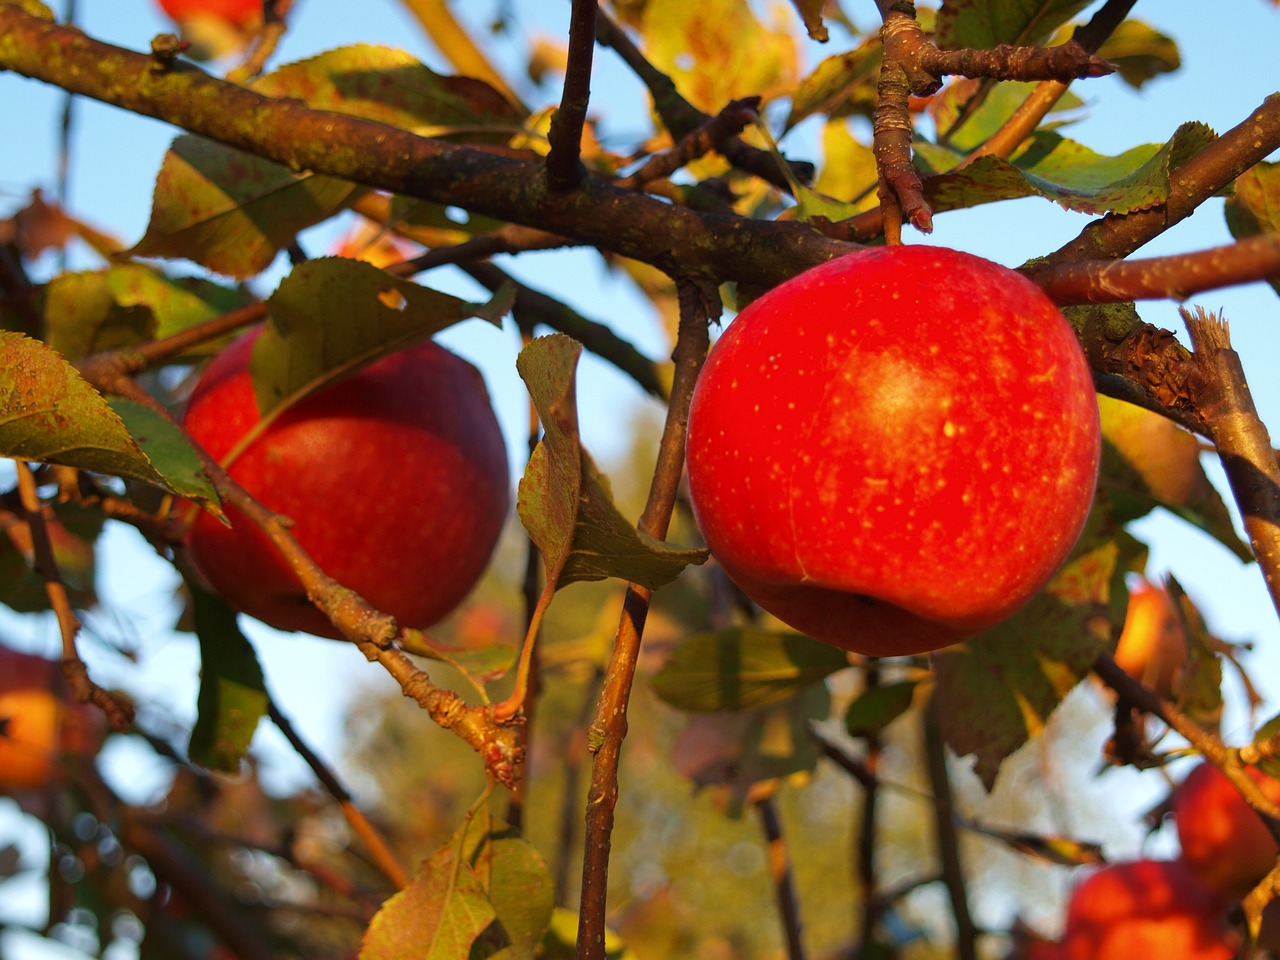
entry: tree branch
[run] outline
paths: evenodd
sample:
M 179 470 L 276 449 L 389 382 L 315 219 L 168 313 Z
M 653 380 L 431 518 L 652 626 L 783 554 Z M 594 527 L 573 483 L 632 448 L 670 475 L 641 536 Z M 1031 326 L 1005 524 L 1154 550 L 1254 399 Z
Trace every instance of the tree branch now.
M 936 702 L 931 699 L 924 711 L 924 743 L 927 769 L 935 801 L 933 808 L 936 836 L 944 883 L 949 895 L 957 935 L 956 956 L 961 960 L 977 960 L 977 929 L 969 908 L 965 878 L 960 858 L 959 841 L 946 754 L 946 747 L 938 728 Z
M 1086 260 L 1123 258 L 1188 216 L 1202 203 L 1214 196 L 1242 173 L 1280 148 L 1280 92 L 1268 96 L 1248 118 L 1222 135 L 1171 173 L 1171 191 L 1164 205 L 1123 215 L 1110 214 L 1092 222 L 1074 239 L 1046 258 L 1046 263 L 1055 264 Z
M 627 708 L 652 590 L 630 583 L 624 596 L 623 611 L 589 735 L 589 748 L 594 754 L 588 796 L 577 950 L 580 960 L 604 960 L 608 868 L 615 809 L 618 797 L 618 772 L 621 750 L 627 731 Z M 657 539 L 665 539 L 673 511 L 683 470 L 685 438 L 692 392 L 709 348 L 709 320 L 720 312 L 715 289 L 684 277 L 678 280 L 681 319 L 674 353 L 675 376 L 653 479 L 638 530 Z
M 581 139 L 589 105 L 590 82 L 596 30 L 597 0 L 572 0 L 568 47 L 568 60 L 560 106 L 552 120 L 548 136 L 550 149 L 545 162 L 550 188 L 558 192 L 574 189 L 582 183 L 586 173 L 580 159 Z
M 1216 448 L 1275 607 L 1280 613 L 1280 471 L 1266 426 L 1260 419 L 1249 390 L 1239 355 L 1231 348 L 1227 322 L 1198 308 L 1195 312 L 1182 307 L 1181 313 L 1193 343 L 1193 361 L 1201 368 L 1203 387 L 1196 408 Z
M 581 190 L 560 194 L 548 190 L 541 162 L 422 137 L 400 129 L 345 114 L 309 108 L 297 100 L 268 97 L 214 78 L 189 63 L 159 64 L 154 58 L 92 40 L 76 29 L 41 20 L 12 5 L 0 3 L 0 67 L 156 119 L 299 170 L 322 173 L 407 196 L 455 206 L 554 233 L 657 266 L 670 273 L 773 285 L 807 268 L 856 248 L 795 222 L 768 222 L 691 210 L 588 179 Z
M 1035 264 L 1022 268 L 1021 272 L 1039 286 L 1058 305 L 1094 303 L 1122 303 L 1136 300 L 1165 299 L 1180 301 L 1207 290 L 1280 277 L 1280 234 L 1267 233 L 1231 244 L 1192 253 L 1133 260 L 1091 260 L 1067 263 Z

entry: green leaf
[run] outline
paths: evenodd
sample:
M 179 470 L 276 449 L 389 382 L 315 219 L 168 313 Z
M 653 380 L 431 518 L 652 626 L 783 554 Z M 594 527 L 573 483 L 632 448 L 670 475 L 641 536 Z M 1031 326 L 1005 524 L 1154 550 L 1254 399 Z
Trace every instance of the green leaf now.
M 807 76 L 801 81 L 791 98 L 790 112 L 784 125 L 784 131 L 789 130 L 808 117 L 820 113 L 835 119 L 853 114 L 870 115 L 878 101 L 878 78 L 883 56 L 883 48 L 877 36 L 865 41 L 854 49 L 825 59 Z
M 1167 576 L 1166 585 L 1182 619 L 1187 637 L 1188 662 L 1175 675 L 1173 694 L 1177 706 L 1194 721 L 1209 730 L 1216 731 L 1220 723 L 1223 708 L 1222 687 L 1222 665 L 1202 616 L 1175 578 Z
M 995 157 L 981 157 L 964 169 L 953 169 L 963 157 L 951 150 L 926 143 L 916 143 L 916 155 L 929 170 L 939 174 L 925 180 L 926 196 L 937 211 L 961 208 L 1013 198 L 1036 195 L 1050 199 L 1067 209 L 1093 214 L 1134 212 L 1166 204 L 1171 191 L 1170 172 L 1213 140 L 1213 132 L 1200 123 L 1183 124 L 1166 144 L 1139 146 L 1113 158 L 1098 154 L 1053 132 L 1038 132 L 1011 160 Z
M 976 48 L 989 49 L 1001 43 L 1028 45 L 1039 43 L 1047 38 L 1060 26 L 1089 4 L 1093 0 L 1004 0 L 996 4 L 987 0 L 944 0 L 936 18 L 935 41 L 944 49 Z
M 242 279 L 262 272 L 301 230 L 327 219 L 341 208 L 358 188 L 347 181 L 307 173 L 297 174 L 280 165 L 199 137 L 183 136 L 176 139 L 164 158 L 156 184 L 150 221 L 142 240 L 129 252 L 131 256 L 186 258 L 212 271 Z
M 69 360 L 76 361 L 90 353 L 146 342 L 154 337 L 156 330 L 155 317 L 145 305 L 123 305 L 115 299 L 105 271 L 60 274 L 50 282 L 43 297 L 44 328 L 48 344 Z
M 846 710 L 845 723 L 848 733 L 855 737 L 865 737 L 878 734 L 891 723 L 911 708 L 917 681 L 897 681 L 871 687 L 863 691 Z
M 976 773 L 990 790 L 1003 760 L 1040 732 L 1051 712 L 1088 671 L 1096 655 L 1108 645 L 1123 621 L 1124 577 L 1143 547 L 1122 531 L 1112 517 L 1104 498 L 1098 498 L 1085 531 L 1069 559 L 1049 584 L 1011 619 L 970 640 L 934 653 L 939 720 L 944 738 L 959 756 L 976 755 Z
M 296 98 L 316 109 L 331 110 L 368 119 L 427 136 L 473 142 L 504 143 L 520 129 L 525 116 L 489 85 L 475 78 L 440 76 L 404 51 L 376 45 L 358 44 L 327 51 L 305 60 L 287 64 L 251 83 L 253 90 L 270 96 Z
M 12 332 L 0 331 L 0 456 L 23 460 L 62 464 L 94 472 L 132 478 L 175 492 L 180 492 L 159 473 L 106 400 L 69 365 L 61 355 L 43 343 Z
M 653 588 L 670 582 L 689 564 L 705 562 L 706 550 L 677 548 L 638 532 L 615 505 L 608 481 L 581 446 L 576 403 L 576 367 L 583 345 L 563 334 L 535 339 L 520 352 L 516 364 L 542 421 L 545 436 L 533 452 L 518 488 L 517 512 L 543 557 L 548 581 L 561 587 L 574 582 L 615 577 Z
M 879 202 L 876 192 L 878 174 L 872 149 L 859 141 L 849 132 L 847 123 L 834 122 L 824 125 L 822 139 L 822 150 L 825 161 L 814 185 L 815 190 L 831 197 L 846 198 L 855 213 L 875 207 Z
M 155 411 L 128 399 L 113 397 L 108 402 L 152 464 L 163 476 L 169 489 L 220 514 L 218 495 L 186 433 Z
M 1224 501 L 1203 470 L 1198 439 L 1169 419 L 1126 402 L 1099 396 L 1104 441 L 1099 486 L 1106 491 L 1119 522 L 1128 522 L 1145 515 L 1158 506 L 1164 507 L 1212 536 L 1247 563 L 1254 559 L 1250 547 L 1240 539 Z
M 1098 50 L 1099 56 L 1115 65 L 1121 78 L 1131 86 L 1139 89 L 1148 81 L 1158 75 L 1173 72 L 1181 66 L 1181 58 L 1176 41 L 1143 22 L 1135 20 L 1123 20 Z
M 578 956 L 576 945 L 578 925 L 578 911 L 557 907 L 554 911 L 548 928 L 542 939 L 537 956 L 542 960 L 575 960 Z M 611 928 L 606 928 L 604 949 L 606 960 L 638 960 Z
M 200 323 L 255 302 L 255 298 L 247 292 L 197 277 L 173 277 L 146 264 L 125 263 L 113 266 L 106 271 L 106 281 L 115 302 L 124 308 L 145 307 L 154 317 L 154 337 L 167 337 Z M 233 335 L 221 339 L 203 342 L 191 348 L 188 357 L 216 353 Z
M 464 319 L 477 316 L 499 325 L 514 299 L 514 290 L 501 290 L 488 304 L 473 304 L 396 277 L 362 261 L 333 257 L 307 261 L 296 266 L 266 302 L 270 320 L 254 345 L 250 366 L 259 407 L 264 417 L 329 384 Z
M 849 666 L 847 653 L 799 634 L 740 628 L 731 629 L 691 635 L 677 643 L 669 658 L 651 679 L 651 685 L 660 698 L 677 708 L 693 712 L 740 711 L 785 701 L 804 689 L 825 679 L 829 674 Z
M 695 4 L 682 0 L 651 0 L 644 6 L 642 30 L 645 53 L 653 64 L 673 79 L 683 97 L 706 113 L 714 114 L 731 100 L 751 95 L 767 96 L 794 72 L 796 53 L 795 42 L 786 32 L 769 30 L 758 20 L 747 0 L 701 0 Z
M 384 903 L 367 929 L 360 955 L 361 960 L 400 960 L 405 957 L 482 960 L 521 960 L 532 957 L 552 918 L 554 890 L 551 874 L 535 848 L 521 837 L 515 829 L 482 813 L 466 821 L 461 828 L 421 866 L 409 885 Z
M 458 960 L 469 957 L 472 947 L 497 917 L 480 879 L 467 863 L 459 861 L 459 844 L 452 839 L 422 864 L 410 883 L 383 903 L 366 930 L 359 956 L 360 960 L 403 960 L 408 957 L 424 960 Z
M 59 573 L 74 608 L 86 609 L 96 605 L 96 559 L 95 542 L 103 523 L 101 515 L 78 505 L 55 504 L 45 508 L 45 525 Z M 0 603 L 19 613 L 48 611 L 50 606 L 45 579 L 34 570 L 30 530 L 24 522 L 15 521 L 6 525 L 0 541 Z
M 468 833 L 468 864 L 479 876 L 488 878 L 487 893 L 496 914 L 496 920 L 473 946 L 469 960 L 521 960 L 532 956 L 549 925 L 554 907 L 554 885 L 549 869 L 536 848 L 522 837 L 516 829 L 504 823 L 492 821 L 488 832 L 472 831 Z
M 1061 835 L 1046 835 L 999 830 L 957 818 L 960 825 L 966 829 L 994 839 L 1022 854 L 1045 863 L 1068 866 L 1094 865 L 1104 862 L 1102 846 L 1097 843 L 1079 840 Z
M 189 740 L 189 756 L 195 762 L 211 770 L 230 773 L 239 771 L 260 720 L 267 713 L 268 701 L 263 675 L 253 649 L 236 625 L 236 613 L 223 602 L 196 585 L 188 582 L 194 611 L 194 624 L 201 651 L 201 682 L 198 700 L 198 717 Z
M 1243 173 L 1235 181 L 1232 195 L 1227 199 L 1224 211 L 1228 227 L 1233 237 L 1242 239 L 1268 232 L 1280 232 L 1280 163 L 1263 161 Z M 1273 279 L 1267 282 L 1280 294 L 1280 280 Z
M 952 149 L 963 152 L 971 151 L 984 143 L 1014 115 L 1036 88 L 1036 83 L 1005 81 L 954 80 L 930 100 L 928 110 L 934 119 L 936 129 L 946 133 L 938 139 Z M 1042 131 L 1065 125 L 1073 120 L 1085 102 L 1069 90 L 1051 109 L 1049 116 L 1038 128 Z
M 811 771 L 821 757 L 821 747 L 810 733 L 811 725 L 828 719 L 830 712 L 830 695 L 824 684 L 812 684 L 784 701 L 753 709 L 693 715 L 671 748 L 672 762 L 676 770 L 700 787 L 713 786 L 723 788 L 726 794 L 726 814 L 738 817 L 752 792 L 772 788 L 777 781 Z
M 201 138 L 179 137 L 167 153 L 157 181 L 150 222 L 145 235 L 132 252 L 136 256 L 186 257 L 213 271 L 242 279 L 262 272 L 299 231 L 331 217 L 361 188 L 347 181 L 306 173 L 295 173 L 277 164 Z M 519 126 L 522 115 L 491 88 L 477 79 L 440 77 L 408 55 L 388 48 L 366 45 L 341 48 L 301 62 L 286 65 L 250 84 L 255 91 L 271 96 L 303 100 L 308 106 L 357 116 L 431 136 L 455 137 L 473 142 L 505 142 Z

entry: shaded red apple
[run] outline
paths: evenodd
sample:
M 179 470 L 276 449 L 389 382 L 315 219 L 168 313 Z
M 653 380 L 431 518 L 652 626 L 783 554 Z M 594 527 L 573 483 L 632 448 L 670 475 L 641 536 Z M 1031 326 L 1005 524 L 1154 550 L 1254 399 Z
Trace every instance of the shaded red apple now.
M 1172 695 L 1174 679 L 1188 658 L 1188 643 L 1185 627 L 1171 596 L 1166 588 L 1143 579 L 1130 589 L 1126 618 L 1114 654 L 1115 662 L 1129 674 L 1165 698 Z
M 487 565 L 506 518 L 509 502 L 508 462 L 503 438 L 480 373 L 464 360 L 430 340 L 387 357 L 287 409 L 264 429 L 229 466 L 229 474 L 265 505 L 293 520 L 292 532 L 309 555 L 328 574 L 407 627 L 425 627 L 447 615 L 469 593 Z M 185 541 L 191 558 L 211 588 L 232 606 L 279 629 L 339 637 L 331 622 L 310 603 L 298 579 L 263 533 L 240 514 L 229 509 L 230 529 L 202 511 L 194 518 Z M 215 459 L 221 460 L 261 418 L 247 367 L 259 327 L 237 340 L 209 364 L 193 391 L 182 423 Z
M 1226 923 L 1226 902 L 1200 886 L 1182 861 L 1139 860 L 1112 864 L 1088 876 L 1074 889 L 1069 902 L 1061 944 L 1061 960 L 1135 960 L 1142 957 L 1163 960 L 1229 960 L 1239 947 L 1239 937 Z
M 0 792 L 43 788 L 61 780 L 66 770 L 64 761 L 69 756 L 92 757 L 101 746 L 106 732 L 106 717 L 95 706 L 73 702 L 59 663 L 38 656 L 0 647 Z
M 1098 410 L 1090 372 L 1069 324 L 1040 290 L 1016 272 L 989 261 L 950 249 L 912 246 L 864 250 L 807 271 L 767 293 L 743 310 L 712 349 L 693 396 L 686 455 L 691 499 L 707 545 L 732 580 L 760 606 L 798 630 L 843 648 L 870 655 L 908 654 L 937 649 L 995 625 L 1010 616 L 1052 577 L 1077 539 L 1093 499 L 1100 447 Z
M 1280 848 L 1260 817 L 1247 803 L 1236 788 L 1217 768 L 1203 761 L 1176 788 L 1173 799 L 1173 812 L 1183 860 L 1202 885 L 1225 896 L 1240 897 L 1253 888 L 1276 863 Z M 1280 782 L 1254 767 L 1245 767 L 1246 772 L 1273 803 L 1280 804 Z

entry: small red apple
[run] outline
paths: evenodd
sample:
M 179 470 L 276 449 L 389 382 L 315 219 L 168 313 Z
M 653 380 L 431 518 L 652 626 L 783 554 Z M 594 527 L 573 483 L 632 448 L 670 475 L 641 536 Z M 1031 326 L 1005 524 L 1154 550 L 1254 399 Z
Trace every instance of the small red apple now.
M 91 757 L 101 748 L 106 730 L 105 716 L 96 707 L 73 702 L 57 661 L 0 647 L 0 792 L 43 788 L 61 780 L 65 771 L 64 760 L 69 756 Z
M 1174 679 L 1188 657 L 1188 643 L 1184 624 L 1167 589 L 1143 579 L 1130 589 L 1126 618 L 1114 655 L 1115 662 L 1130 675 L 1164 697 L 1172 696 Z
M 1228 897 L 1239 897 L 1251 890 L 1276 863 L 1280 848 L 1258 815 L 1246 802 L 1232 783 L 1214 766 L 1202 761 L 1174 791 L 1173 810 L 1181 851 L 1181 858 L 1204 887 Z M 1280 782 L 1254 767 L 1246 767 L 1246 772 L 1273 803 L 1280 803 Z
M 263 0 L 158 0 L 159 7 L 171 19 L 178 23 L 183 23 L 195 18 L 207 18 L 221 21 L 238 29 L 242 29 L 261 21 L 263 16 Z
M 979 632 L 1009 617 L 1051 578 L 1076 541 L 1092 503 L 1101 447 L 1098 411 L 1090 371 L 1069 325 L 1040 289 L 1012 270 L 969 254 L 925 245 L 864 250 L 807 271 L 762 296 L 741 312 L 714 346 L 694 392 L 688 430 L 687 457 L 691 500 L 706 543 L 731 579 L 760 606 L 798 630 L 848 650 L 871 655 L 901 655 L 933 650 Z
M 1074 889 L 1069 902 L 1061 944 L 1061 960 L 1220 960 L 1228 960 L 1236 954 L 1239 938 L 1226 922 L 1226 903 L 1199 885 L 1182 861 L 1141 860 L 1111 864 L 1088 876 Z
M 408 627 L 424 628 L 445 616 L 466 596 L 486 568 L 510 506 L 508 464 L 504 441 L 480 373 L 466 361 L 429 340 L 387 357 L 290 407 L 269 424 L 229 466 L 230 475 L 269 508 L 290 518 L 294 535 L 313 560 L 329 575 Z M 203 511 L 196 515 L 185 538 L 190 557 L 211 588 L 234 607 L 277 628 L 339 638 L 331 622 L 312 605 L 298 579 L 264 534 L 235 510 L 228 510 L 230 529 Z M 220 461 L 261 418 L 247 367 L 260 327 L 237 340 L 209 364 L 192 393 L 183 421 L 191 436 Z

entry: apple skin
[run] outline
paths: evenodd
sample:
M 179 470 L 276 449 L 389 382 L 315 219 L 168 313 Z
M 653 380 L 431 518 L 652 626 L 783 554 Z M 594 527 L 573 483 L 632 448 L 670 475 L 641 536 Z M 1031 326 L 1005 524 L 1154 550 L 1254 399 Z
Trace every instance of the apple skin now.
M 1226 923 L 1226 902 L 1200 886 L 1182 861 L 1139 860 L 1111 864 L 1093 873 L 1076 886 L 1069 901 L 1061 944 L 1060 960 L 1134 960 L 1138 958 L 1158 958 L 1162 960 L 1230 960 L 1239 948 L 1239 937 Z
M 509 468 L 504 440 L 479 371 L 465 361 L 430 340 L 398 352 L 296 403 L 273 421 L 229 466 L 231 476 L 270 509 L 291 519 L 292 532 L 306 552 L 328 574 L 407 627 L 424 628 L 445 617 L 464 599 L 486 568 L 510 507 Z M 196 514 L 184 540 L 191 560 L 211 588 L 232 606 L 278 629 L 339 638 L 341 633 L 310 603 L 299 580 L 264 534 L 238 512 L 229 508 L 230 529 L 202 510 Z M 247 366 L 260 326 L 238 339 L 208 365 L 192 394 L 182 423 L 194 438 L 219 462 L 261 417 Z
M 263 0 L 158 0 L 159 8 L 170 18 L 178 24 L 196 17 L 206 17 L 222 21 L 240 30 L 263 19 Z
M 1101 444 L 1097 403 L 1090 372 L 1070 325 L 1040 290 L 1016 272 L 973 255 L 934 246 L 866 249 L 809 270 L 760 297 L 740 313 L 713 347 L 694 392 L 688 429 L 687 457 L 690 497 L 706 544 L 731 579 L 762 608 L 815 639 L 866 655 L 902 655 L 934 650 L 978 633 L 1008 618 L 1052 577 L 1079 536 L 1093 499 Z
M 1167 589 L 1143 579 L 1130 588 L 1126 617 L 1114 654 L 1115 662 L 1130 675 L 1163 697 L 1171 697 L 1175 679 L 1188 657 L 1188 643 L 1183 622 Z
M 92 757 L 100 749 L 106 733 L 105 716 L 94 706 L 73 702 L 58 662 L 6 648 L 0 648 L 0 793 L 41 789 L 62 781 L 65 773 L 64 759 L 68 756 Z
M 1203 886 L 1226 897 L 1241 897 L 1254 887 L 1276 863 L 1280 849 L 1263 822 L 1224 775 L 1209 763 L 1201 762 L 1176 788 L 1173 799 L 1173 810 L 1181 851 L 1181 858 Z M 1246 772 L 1273 803 L 1280 803 L 1280 783 L 1254 767 L 1245 767 Z

